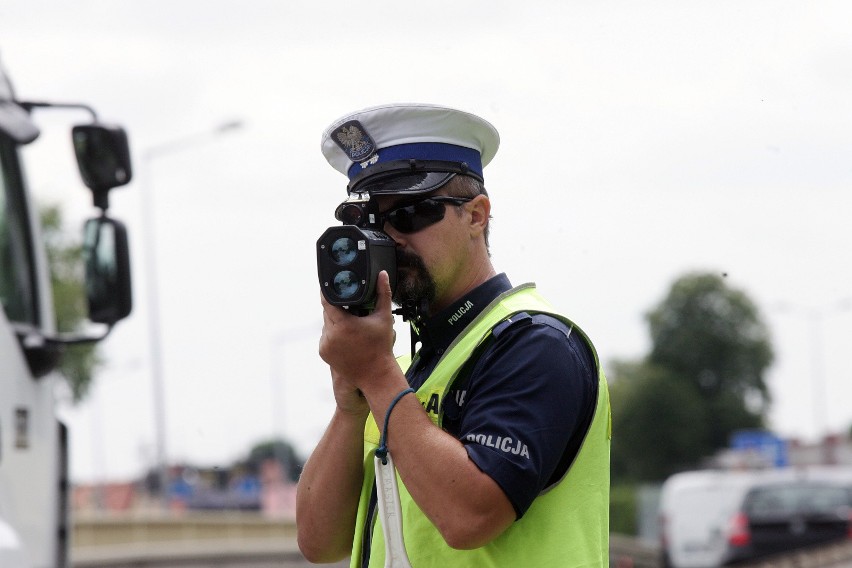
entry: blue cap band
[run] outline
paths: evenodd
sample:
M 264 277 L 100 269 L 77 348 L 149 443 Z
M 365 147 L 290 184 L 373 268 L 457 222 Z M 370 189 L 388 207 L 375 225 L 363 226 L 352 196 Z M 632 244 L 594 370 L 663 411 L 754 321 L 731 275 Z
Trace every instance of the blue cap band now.
M 466 163 L 469 169 L 482 177 L 483 171 L 480 154 L 477 150 L 445 143 L 429 142 L 402 144 L 380 149 L 371 159 L 366 160 L 367 168 L 362 167 L 360 163 L 355 163 L 348 169 L 348 176 L 351 180 L 374 165 L 397 160 L 429 160 Z

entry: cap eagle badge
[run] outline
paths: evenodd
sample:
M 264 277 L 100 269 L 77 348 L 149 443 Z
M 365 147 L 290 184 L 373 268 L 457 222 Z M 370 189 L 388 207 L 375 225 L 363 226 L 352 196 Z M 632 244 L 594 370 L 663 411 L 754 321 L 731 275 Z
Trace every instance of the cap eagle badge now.
M 360 122 L 356 120 L 352 120 L 345 123 L 338 128 L 334 134 L 334 141 L 346 154 L 353 162 L 360 162 L 370 157 L 376 150 L 375 143 L 363 127 Z

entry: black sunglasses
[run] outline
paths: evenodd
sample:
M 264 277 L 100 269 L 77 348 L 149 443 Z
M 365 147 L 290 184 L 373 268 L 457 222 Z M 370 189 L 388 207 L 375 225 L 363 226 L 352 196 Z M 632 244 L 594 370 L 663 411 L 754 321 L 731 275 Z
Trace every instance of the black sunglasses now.
M 444 196 L 433 196 L 418 201 L 400 205 L 380 214 L 380 223 L 387 223 L 401 233 L 409 234 L 417 232 L 442 220 L 445 214 L 445 204 L 448 203 L 459 207 L 473 198 L 467 198 Z

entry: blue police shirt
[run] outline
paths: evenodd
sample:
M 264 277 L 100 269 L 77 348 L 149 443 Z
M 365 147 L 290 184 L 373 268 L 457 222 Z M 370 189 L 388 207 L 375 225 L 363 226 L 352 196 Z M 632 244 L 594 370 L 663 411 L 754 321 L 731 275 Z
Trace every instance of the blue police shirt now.
M 467 364 L 445 398 L 443 428 L 463 442 L 471 460 L 501 486 L 520 519 L 538 494 L 562 478 L 576 455 L 591 422 L 597 397 L 598 381 L 593 355 L 583 337 L 555 318 L 541 314 L 520 314 L 495 327 L 492 340 Z M 441 312 L 421 323 L 419 332 L 422 345 L 407 373 L 409 384 L 416 389 L 421 386 L 457 335 L 499 295 L 511 289 L 510 281 L 504 273 L 486 282 Z

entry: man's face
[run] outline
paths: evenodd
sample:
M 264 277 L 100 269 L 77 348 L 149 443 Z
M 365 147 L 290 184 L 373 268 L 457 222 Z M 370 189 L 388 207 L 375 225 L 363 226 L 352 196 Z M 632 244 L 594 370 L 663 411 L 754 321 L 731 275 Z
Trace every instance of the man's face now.
M 439 309 L 445 300 L 442 296 L 448 288 L 453 277 L 452 272 L 447 269 L 455 255 L 457 238 L 451 229 L 453 224 L 458 222 L 458 216 L 454 206 L 447 204 L 443 219 L 418 231 L 411 233 L 402 233 L 386 223 L 384 229 L 397 244 L 397 284 L 392 301 L 399 305 L 407 301 L 427 301 L 430 306 Z M 402 196 L 378 196 L 379 211 L 383 213 L 396 207 L 425 197 L 414 198 Z

